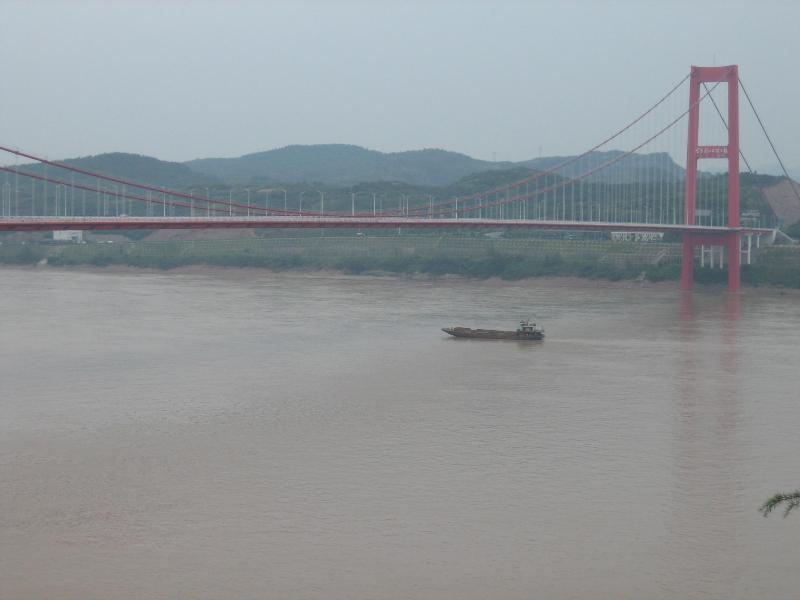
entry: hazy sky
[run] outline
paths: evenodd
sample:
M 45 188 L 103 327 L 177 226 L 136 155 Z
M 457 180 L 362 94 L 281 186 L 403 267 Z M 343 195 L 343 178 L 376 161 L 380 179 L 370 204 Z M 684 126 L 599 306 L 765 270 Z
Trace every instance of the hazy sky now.
M 486 159 L 520 160 L 540 155 L 578 153 L 606 136 L 662 95 L 695 65 L 736 63 L 780 151 L 791 166 L 800 165 L 800 82 L 797 59 L 800 54 L 800 2 L 671 2 L 533 2 L 373 1 L 369 2 L 131 1 L 0 1 L 0 143 L 59 158 L 113 151 L 136 152 L 170 160 L 237 155 L 293 144 L 352 143 L 387 152 L 436 146 Z M 750 160 L 760 166 L 774 164 L 764 143 L 749 144 L 751 125 L 743 125 L 743 137 Z

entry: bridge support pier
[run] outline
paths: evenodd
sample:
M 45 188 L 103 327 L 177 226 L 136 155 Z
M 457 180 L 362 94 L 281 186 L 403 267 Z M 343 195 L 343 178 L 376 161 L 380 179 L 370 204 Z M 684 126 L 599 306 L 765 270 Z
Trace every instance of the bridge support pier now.
M 728 289 L 731 293 L 740 291 L 741 281 L 740 265 L 741 261 L 741 245 L 739 233 L 730 233 L 727 240 L 728 260 Z
M 731 232 L 722 237 L 697 236 L 690 234 L 683 234 L 680 290 L 691 290 L 694 282 L 694 248 L 699 245 L 710 245 L 713 256 L 713 246 L 722 246 L 727 249 L 728 261 L 728 291 L 733 292 L 739 292 L 741 285 L 741 275 L 740 271 L 741 259 L 740 237 L 738 232 Z M 720 257 L 720 267 L 724 258 Z
M 681 275 L 680 280 L 680 289 L 685 291 L 692 290 L 694 279 L 694 246 L 691 234 L 684 234 L 683 238 L 682 249 Z

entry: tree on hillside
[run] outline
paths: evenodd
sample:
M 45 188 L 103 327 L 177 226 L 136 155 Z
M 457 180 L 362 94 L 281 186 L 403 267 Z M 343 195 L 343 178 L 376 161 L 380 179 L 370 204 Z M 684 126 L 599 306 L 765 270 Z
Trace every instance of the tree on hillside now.
M 800 239 L 800 221 L 799 221 L 786 228 L 785 233 L 791 237 L 795 239 Z
M 770 498 L 760 507 L 759 511 L 766 517 L 776 508 L 780 506 L 785 507 L 784 512 L 784 517 L 788 516 L 792 511 L 800 506 L 800 490 L 795 490 L 795 491 L 787 494 L 783 493 L 778 493 Z

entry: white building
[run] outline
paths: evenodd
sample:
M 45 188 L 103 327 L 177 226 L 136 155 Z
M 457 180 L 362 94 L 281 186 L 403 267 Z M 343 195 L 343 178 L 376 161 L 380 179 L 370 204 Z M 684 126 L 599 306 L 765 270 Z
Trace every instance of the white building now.
M 78 243 L 83 243 L 83 231 L 77 230 L 60 230 L 52 232 L 52 237 L 53 241 L 67 242 Z
M 610 232 L 611 240 L 616 241 L 652 242 L 662 242 L 664 236 L 663 232 Z

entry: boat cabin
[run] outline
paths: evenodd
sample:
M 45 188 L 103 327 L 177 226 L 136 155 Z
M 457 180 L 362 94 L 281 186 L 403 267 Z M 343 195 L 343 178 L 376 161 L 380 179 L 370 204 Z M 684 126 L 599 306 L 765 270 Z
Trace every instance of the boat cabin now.
M 529 321 L 530 320 L 524 319 L 526 320 L 521 320 L 517 332 L 519 334 L 533 334 L 538 332 L 536 328 L 536 324 Z

